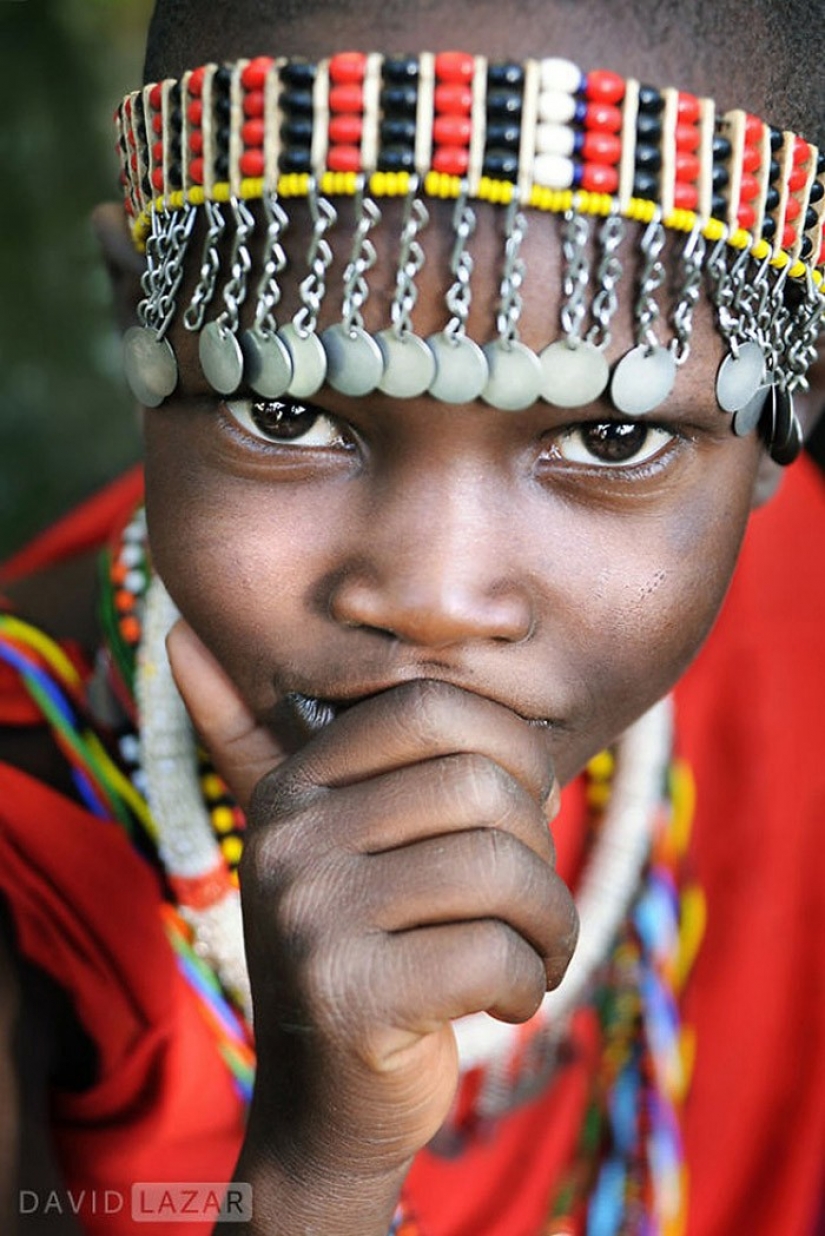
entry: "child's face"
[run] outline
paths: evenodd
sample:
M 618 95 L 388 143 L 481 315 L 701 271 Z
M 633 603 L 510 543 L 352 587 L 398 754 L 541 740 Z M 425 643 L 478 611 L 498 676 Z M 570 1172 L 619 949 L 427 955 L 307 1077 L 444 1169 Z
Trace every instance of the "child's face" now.
M 593 427 L 617 419 L 607 403 L 568 411 L 542 403 L 519 414 L 499 411 L 481 403 L 447 406 L 430 399 L 394 400 L 377 393 L 355 401 L 323 388 L 286 440 L 266 436 L 248 417 L 252 402 L 242 397 L 224 403 L 204 387 L 193 338 L 179 328 L 172 340 L 181 361 L 182 393 L 146 415 L 148 510 L 155 563 L 188 622 L 221 661 L 257 715 L 271 724 L 286 751 L 305 739 L 312 727 L 296 721 L 288 693 L 333 701 L 359 699 L 416 677 L 441 679 L 503 703 L 523 716 L 549 722 L 557 771 L 562 782 L 672 685 L 702 642 L 724 594 L 749 512 L 760 451 L 755 435 L 738 440 L 715 403 L 714 384 L 721 348 L 704 303 L 698 311 L 693 349 L 669 401 L 629 435 L 625 463 L 607 463 Z M 525 254 L 529 265 L 521 337 L 537 347 L 558 321 L 559 249 L 555 224 L 534 216 Z M 473 243 L 475 318 L 489 337 L 501 263 L 501 241 L 483 210 Z M 444 326 L 444 261 L 451 237 L 442 220 L 435 220 L 414 323 L 422 337 Z M 622 286 L 618 333 L 627 332 L 633 291 L 630 278 Z M 381 245 L 383 268 L 370 277 L 373 288 L 392 287 L 393 267 Z M 336 294 L 326 311 L 333 320 L 341 305 Z

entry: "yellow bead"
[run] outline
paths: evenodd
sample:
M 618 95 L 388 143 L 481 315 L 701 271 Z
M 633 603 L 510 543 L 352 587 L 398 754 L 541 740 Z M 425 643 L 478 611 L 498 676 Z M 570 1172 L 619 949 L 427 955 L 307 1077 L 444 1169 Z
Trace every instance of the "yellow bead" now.
M 752 235 L 743 228 L 737 228 L 728 239 L 728 244 L 740 250 L 751 247 L 752 239 Z
M 221 833 L 225 833 L 231 831 L 235 826 L 235 818 L 234 813 L 230 807 L 226 806 L 219 806 L 212 811 L 211 816 L 214 828 Z
M 759 239 L 751 250 L 751 254 L 757 261 L 761 261 L 768 257 L 771 252 L 771 248 L 768 242 L 763 239 Z
M 704 227 L 703 232 L 704 237 L 711 241 L 717 241 L 724 238 L 726 231 L 725 225 L 718 219 L 712 218 L 707 221 Z
M 264 183 L 263 178 L 245 178 L 241 184 L 240 195 L 245 200 L 257 200 L 263 197 L 264 189 Z
M 805 263 L 798 259 L 791 267 L 788 273 L 792 278 L 799 279 L 803 278 L 805 276 L 807 269 Z
M 221 844 L 222 851 L 226 860 L 230 865 L 235 866 L 239 862 L 243 852 L 243 842 L 241 838 L 236 836 L 224 838 Z

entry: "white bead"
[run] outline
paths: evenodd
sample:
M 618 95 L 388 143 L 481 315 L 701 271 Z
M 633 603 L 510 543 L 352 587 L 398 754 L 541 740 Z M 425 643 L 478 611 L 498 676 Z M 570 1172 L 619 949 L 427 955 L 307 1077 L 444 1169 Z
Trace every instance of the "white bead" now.
M 143 592 L 145 585 L 145 575 L 141 572 L 137 570 L 132 570 L 126 573 L 123 583 L 123 587 L 134 595 L 138 595 Z
M 138 566 L 142 561 L 145 555 L 141 544 L 133 542 L 124 544 L 119 555 L 119 562 L 128 567 Z
M 537 126 L 535 140 L 536 151 L 540 154 L 551 154 L 568 156 L 572 154 L 574 149 L 574 133 L 570 126 L 544 123 Z
M 539 93 L 538 104 L 538 119 L 541 121 L 557 123 L 567 123 L 574 117 L 576 108 L 576 101 L 571 95 L 558 91 L 547 91 Z
M 543 187 L 554 189 L 565 189 L 571 187 L 573 182 L 574 166 L 572 160 L 556 154 L 540 154 L 533 162 L 533 179 L 535 183 Z
M 562 58 L 547 58 L 541 61 L 541 85 L 543 89 L 561 91 L 570 94 L 575 94 L 580 89 L 583 79 L 583 74 L 577 65 L 569 60 Z

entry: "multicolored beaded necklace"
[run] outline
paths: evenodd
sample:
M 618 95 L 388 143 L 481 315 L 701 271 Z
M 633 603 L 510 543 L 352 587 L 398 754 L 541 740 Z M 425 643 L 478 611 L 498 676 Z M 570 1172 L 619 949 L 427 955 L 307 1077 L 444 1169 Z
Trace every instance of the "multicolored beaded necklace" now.
M 686 1186 L 679 1115 L 690 1078 L 693 1041 L 679 1020 L 678 1000 L 701 939 L 705 912 L 701 892 L 691 880 L 686 859 L 694 793 L 688 768 L 672 759 L 653 802 L 652 838 L 639 865 L 629 907 L 574 1007 L 590 1007 L 598 1020 L 602 1046 L 574 1156 L 553 1195 L 543 1236 L 678 1236 L 685 1226 Z M 72 769 L 78 793 L 91 812 L 126 827 L 137 849 L 165 876 L 168 898 L 160 907 L 164 926 L 183 974 L 193 991 L 243 1098 L 250 1097 L 255 1066 L 251 1030 L 241 1008 L 205 958 L 180 888 L 192 890 L 170 870 L 163 871 L 161 831 L 145 800 L 146 779 L 135 707 L 136 662 L 144 625 L 144 602 L 150 577 L 143 516 L 139 510 L 101 555 L 102 611 L 106 643 L 89 686 L 58 644 L 16 617 L 0 614 L 0 658 L 19 672 L 29 694 L 47 720 Z M 563 1035 L 538 1014 L 533 1027 L 511 1028 L 514 1040 L 480 1067 L 490 1076 L 479 1086 L 479 1062 L 471 1059 L 449 1123 L 449 1136 L 470 1139 L 481 1122 L 500 1115 L 548 1082 Z M 196 774 L 229 886 L 237 889 L 237 865 L 243 845 L 243 820 L 223 782 L 201 755 Z M 619 784 L 633 784 L 621 775 L 621 747 L 618 768 L 613 753 L 601 753 L 587 768 L 587 804 L 595 851 Z M 95 731 L 103 681 L 111 717 L 114 699 L 120 763 L 108 753 Z M 424 1236 L 403 1197 L 391 1227 L 391 1236 Z

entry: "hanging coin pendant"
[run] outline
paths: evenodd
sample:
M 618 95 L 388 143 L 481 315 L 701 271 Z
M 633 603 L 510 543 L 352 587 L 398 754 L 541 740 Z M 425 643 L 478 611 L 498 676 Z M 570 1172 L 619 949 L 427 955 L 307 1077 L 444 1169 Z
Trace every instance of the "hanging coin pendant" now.
M 231 394 L 239 387 L 243 374 L 243 356 L 239 342 L 234 334 L 216 320 L 207 324 L 200 333 L 199 344 L 199 358 L 203 373 L 212 388 L 220 394 Z
M 537 355 L 519 341 L 504 342 L 500 339 L 487 344 L 483 349 L 489 371 L 489 378 L 481 394 L 482 399 L 490 405 L 503 410 L 516 411 L 530 407 L 539 398 L 542 382 L 542 371 Z
M 375 390 L 383 374 L 384 364 L 382 353 L 377 343 L 364 329 L 356 326 L 348 326 L 341 322 L 326 329 L 320 337 L 327 357 L 327 381 L 335 390 L 352 397 L 361 397 Z
M 747 403 L 733 413 L 732 422 L 733 432 L 740 437 L 745 437 L 755 429 L 759 423 L 765 410 L 768 399 L 771 394 L 771 387 L 762 385 Z
M 253 327 L 243 333 L 240 340 L 244 363 L 244 374 L 249 386 L 258 394 L 266 398 L 276 398 L 285 393 L 292 378 L 292 358 L 285 344 L 278 336 L 259 327 Z
M 472 402 L 480 396 L 488 380 L 489 372 L 485 355 L 479 346 L 463 335 L 453 336 L 444 331 L 427 337 L 426 344 L 434 355 L 436 363 L 436 374 L 429 387 L 429 392 L 434 398 L 447 403 L 459 403 Z
M 769 447 L 771 455 L 775 462 L 784 465 L 793 461 L 798 451 L 798 425 L 793 406 L 793 398 L 783 387 L 775 386 L 773 432 Z
M 166 338 L 159 339 L 156 330 L 147 327 L 137 326 L 129 329 L 124 336 L 124 371 L 129 387 L 139 403 L 147 407 L 156 407 L 175 390 L 178 379 L 177 361 L 170 343 Z
M 723 361 L 718 372 L 716 383 L 717 402 L 724 412 L 735 412 L 749 403 L 763 383 L 765 364 L 765 356 L 762 348 L 758 343 L 751 341 L 739 346 L 737 355 L 729 354 Z
M 802 448 L 803 442 L 801 427 L 797 416 L 792 412 L 790 418 L 787 434 L 783 443 L 774 445 L 771 451 L 771 458 L 781 466 L 786 466 L 792 463 L 798 456 Z
M 292 378 L 286 392 L 296 398 L 307 398 L 316 393 L 323 383 L 326 375 L 327 360 L 325 351 L 317 335 L 313 331 L 302 334 L 291 321 L 279 330 L 278 336 L 287 347 L 292 360 Z
M 610 390 L 611 400 L 618 410 L 630 416 L 642 416 L 650 412 L 666 400 L 675 385 L 676 367 L 673 356 L 667 348 L 660 346 L 649 349 L 643 344 L 629 351 L 618 363 L 613 372 Z
M 383 376 L 378 384 L 378 389 L 392 397 L 401 398 L 412 398 L 422 395 L 430 386 L 436 374 L 436 358 L 423 339 L 411 333 L 399 336 L 391 329 L 385 329 L 376 336 L 376 341 L 381 350 L 384 366 Z
M 558 407 L 581 407 L 596 401 L 603 393 L 609 381 L 609 367 L 603 352 L 591 344 L 583 341 L 569 342 L 565 340 L 557 340 L 544 349 L 539 357 L 542 374 L 542 384 L 541 393 L 544 400 Z

